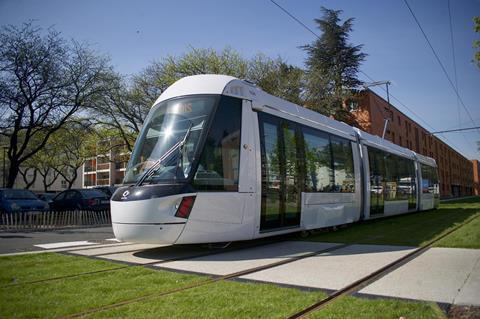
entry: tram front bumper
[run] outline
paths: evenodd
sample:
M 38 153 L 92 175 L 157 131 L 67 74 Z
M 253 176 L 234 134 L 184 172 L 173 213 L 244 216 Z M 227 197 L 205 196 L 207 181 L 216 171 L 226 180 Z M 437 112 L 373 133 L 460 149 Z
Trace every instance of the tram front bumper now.
M 117 223 L 113 222 L 112 225 L 115 236 L 118 240 L 128 242 L 152 244 L 174 244 L 182 232 L 185 226 L 185 223 L 169 224 L 149 224 Z
M 123 241 L 137 243 L 162 244 L 173 244 L 181 234 L 188 219 L 176 217 L 175 213 L 182 199 L 185 195 L 181 194 L 165 197 L 131 201 L 111 201 L 111 207 L 112 225 L 115 236 L 118 240 Z

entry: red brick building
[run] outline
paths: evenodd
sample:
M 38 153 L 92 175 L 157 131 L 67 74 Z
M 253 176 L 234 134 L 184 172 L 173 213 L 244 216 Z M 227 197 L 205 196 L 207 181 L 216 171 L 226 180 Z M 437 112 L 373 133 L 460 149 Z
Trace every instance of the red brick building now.
M 358 105 L 351 112 L 361 129 L 371 134 L 382 136 L 385 120 L 388 120 L 387 130 L 384 138 L 396 144 L 410 149 L 418 153 L 435 158 L 439 168 L 440 189 L 442 197 L 450 197 L 467 196 L 473 194 L 474 178 L 474 174 L 473 163 L 451 147 L 433 135 L 427 130 L 410 118 L 372 91 L 368 89 L 359 93 Z M 477 170 L 477 181 L 478 179 L 478 168 Z

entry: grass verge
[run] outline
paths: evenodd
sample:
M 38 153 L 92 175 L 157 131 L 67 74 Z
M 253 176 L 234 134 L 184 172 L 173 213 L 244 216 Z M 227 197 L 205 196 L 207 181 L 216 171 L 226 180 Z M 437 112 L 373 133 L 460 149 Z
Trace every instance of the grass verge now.
M 441 204 L 439 209 L 435 210 L 391 217 L 382 219 L 378 219 L 350 225 L 333 232 L 328 232 L 316 234 L 303 240 L 313 241 L 368 244 L 402 245 L 407 246 L 419 246 L 426 243 L 471 218 L 480 214 L 480 197 L 467 200 L 443 203 Z M 436 246 L 458 248 L 480 248 L 480 216 L 474 220 L 446 237 L 436 244 Z

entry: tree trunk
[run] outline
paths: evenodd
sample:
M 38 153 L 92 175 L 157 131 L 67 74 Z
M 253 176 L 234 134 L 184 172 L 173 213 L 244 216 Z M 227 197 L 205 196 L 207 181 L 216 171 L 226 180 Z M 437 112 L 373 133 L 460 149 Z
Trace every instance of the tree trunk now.
M 7 183 L 6 187 L 9 188 L 13 188 L 17 177 L 19 172 L 19 168 L 20 164 L 15 161 L 10 161 L 10 164 L 8 172 Z
M 22 175 L 23 180 L 25 183 L 25 188 L 28 189 L 32 186 L 33 186 L 36 180 L 37 176 L 37 170 L 38 169 L 29 167 L 28 169 L 27 167 L 23 173 L 20 169 L 19 173 Z M 27 176 L 29 171 L 29 170 L 33 169 L 33 175 L 34 173 L 32 180 L 29 181 Z

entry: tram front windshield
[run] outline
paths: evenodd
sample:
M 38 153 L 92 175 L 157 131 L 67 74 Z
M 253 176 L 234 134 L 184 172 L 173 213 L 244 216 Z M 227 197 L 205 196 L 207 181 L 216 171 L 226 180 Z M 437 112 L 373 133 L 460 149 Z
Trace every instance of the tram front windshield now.
M 206 126 L 216 104 L 217 98 L 212 96 L 204 96 L 202 97 L 187 97 L 161 102 L 153 107 L 148 116 L 138 138 L 124 178 L 124 183 L 135 183 L 142 175 L 148 169 L 177 143 L 186 137 L 186 143 L 180 148 L 176 149 L 166 158 L 162 162 L 158 169 L 144 182 L 155 183 L 161 183 L 186 180 L 189 176 L 193 160 L 198 150 L 198 145 L 202 136 L 206 130 Z

